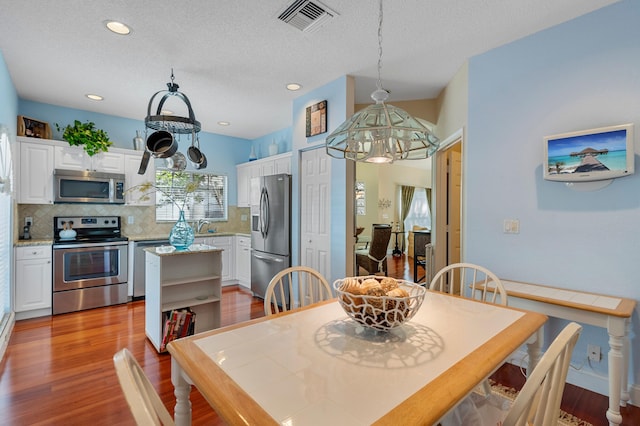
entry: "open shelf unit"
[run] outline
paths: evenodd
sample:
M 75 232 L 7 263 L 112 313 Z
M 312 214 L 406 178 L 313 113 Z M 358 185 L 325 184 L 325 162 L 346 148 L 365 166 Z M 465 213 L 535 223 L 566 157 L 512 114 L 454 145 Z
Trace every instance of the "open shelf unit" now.
M 196 314 L 195 333 L 201 332 L 220 327 L 221 321 L 220 303 L 221 299 L 221 277 L 222 263 L 221 254 L 222 250 L 218 249 L 164 253 L 157 253 L 153 247 L 146 250 L 145 311 L 145 330 L 147 337 L 159 352 L 162 343 L 165 315 L 172 310 L 177 309 L 190 308 Z

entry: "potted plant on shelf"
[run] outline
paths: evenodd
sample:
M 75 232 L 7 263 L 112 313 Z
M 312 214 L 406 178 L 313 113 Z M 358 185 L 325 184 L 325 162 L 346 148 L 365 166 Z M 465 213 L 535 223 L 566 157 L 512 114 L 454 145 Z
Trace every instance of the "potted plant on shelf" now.
M 95 123 L 87 121 L 86 123 L 83 123 L 78 120 L 75 120 L 73 125 L 68 125 L 62 129 L 56 122 L 56 127 L 58 131 L 63 130 L 63 139 L 67 141 L 70 146 L 82 146 L 87 154 L 91 156 L 101 152 L 107 152 L 109 147 L 114 144 L 109 139 L 108 134 L 103 130 L 95 128 Z

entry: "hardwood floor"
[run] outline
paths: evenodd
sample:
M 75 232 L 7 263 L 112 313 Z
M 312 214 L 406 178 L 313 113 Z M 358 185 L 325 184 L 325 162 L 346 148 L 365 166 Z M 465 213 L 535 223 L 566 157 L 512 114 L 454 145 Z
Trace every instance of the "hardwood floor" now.
M 129 348 L 153 383 L 169 411 L 173 412 L 174 397 L 170 377 L 170 355 L 157 353 L 145 337 L 144 328 L 144 301 L 139 301 L 128 304 L 17 322 L 0 369 L 0 409 L 2 413 L 0 424 L 15 425 L 130 425 L 134 424 L 116 377 L 112 360 L 113 354 L 123 347 Z M 253 298 L 249 292 L 235 286 L 223 288 L 222 324 L 227 325 L 263 316 L 262 300 Z M 608 400 L 603 396 L 567 385 L 562 408 L 598 426 L 606 424 L 604 416 Z M 194 387 L 191 395 L 194 425 L 220 425 L 224 424 Z M 501 384 L 517 387 L 524 380 L 516 367 L 505 366 L 495 376 Z M 407 279 L 413 276 L 412 268 L 402 259 L 392 258 L 389 263 L 390 275 Z M 624 412 L 624 426 L 640 424 L 640 408 L 630 406 Z

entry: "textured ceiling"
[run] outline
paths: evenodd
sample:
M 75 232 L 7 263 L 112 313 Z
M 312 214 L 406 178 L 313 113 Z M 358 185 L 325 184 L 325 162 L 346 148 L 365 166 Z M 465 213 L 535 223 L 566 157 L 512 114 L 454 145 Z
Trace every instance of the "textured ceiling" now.
M 24 99 L 141 120 L 146 116 L 147 103 L 154 92 L 165 89 L 173 67 L 179 89 L 189 97 L 197 118 L 205 131 L 251 139 L 290 126 L 292 100 L 343 75 L 353 75 L 356 80 L 356 102 L 368 104 L 377 78 L 377 22 L 378 2 L 374 0 L 321 0 L 324 4 L 339 14 L 312 33 L 304 33 L 276 19 L 277 15 L 290 0 L 191 0 L 183 2 L 164 0 L 121 0 L 99 1 L 73 0 L 1 0 L 0 46 L 19 96 Z M 382 83 L 391 93 L 389 101 L 434 98 L 469 57 L 613 3 L 617 0 L 395 0 L 386 0 L 384 9 Z M 103 23 L 107 18 L 125 22 L 134 29 L 130 36 L 118 36 L 106 30 Z M 284 85 L 296 81 L 304 86 L 300 92 L 288 92 Z M 83 96 L 88 93 L 98 93 L 106 99 L 101 102 L 90 101 Z M 231 126 L 221 127 L 215 123 L 222 120 L 231 122 Z

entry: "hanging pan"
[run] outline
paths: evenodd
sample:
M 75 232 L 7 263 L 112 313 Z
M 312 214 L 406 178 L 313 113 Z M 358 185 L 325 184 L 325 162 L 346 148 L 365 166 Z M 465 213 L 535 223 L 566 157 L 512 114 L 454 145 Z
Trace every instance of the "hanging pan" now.
M 157 158 L 166 158 L 170 157 L 176 153 L 178 148 L 178 144 L 175 140 L 172 134 L 164 130 L 160 130 L 151 134 L 147 139 L 146 146 L 148 151 L 150 151 L 153 156 Z
M 192 138 L 192 145 L 188 149 L 187 154 L 189 159 L 192 163 L 195 168 L 198 169 L 206 168 L 207 164 L 207 160 L 205 155 L 201 151 L 199 147 L 199 138 Z M 194 144 L 197 140 L 197 146 Z

